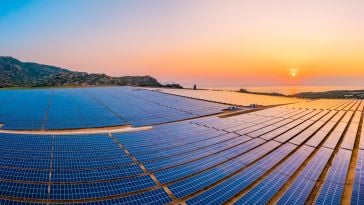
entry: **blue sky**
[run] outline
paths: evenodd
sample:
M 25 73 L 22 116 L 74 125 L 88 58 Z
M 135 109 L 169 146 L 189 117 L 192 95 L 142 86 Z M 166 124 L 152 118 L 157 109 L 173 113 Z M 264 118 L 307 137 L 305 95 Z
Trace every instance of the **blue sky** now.
M 21 60 L 43 63 L 87 72 L 104 73 L 115 76 L 126 75 L 152 75 L 162 81 L 171 81 L 183 83 L 195 83 L 209 85 L 340 85 L 363 85 L 364 69 L 364 2 L 357 0 L 342 1 L 338 0 L 280 0 L 274 1 L 262 0 L 127 0 L 0 0 L 0 56 L 12 56 Z M 293 68 L 298 69 L 297 75 L 293 79 L 289 72 Z

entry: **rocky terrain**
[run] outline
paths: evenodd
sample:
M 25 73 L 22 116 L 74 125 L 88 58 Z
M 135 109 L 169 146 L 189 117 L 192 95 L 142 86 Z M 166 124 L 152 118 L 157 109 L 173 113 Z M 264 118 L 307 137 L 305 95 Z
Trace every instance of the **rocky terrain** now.
M 72 71 L 68 69 L 52 66 L 35 63 L 22 62 L 12 57 L 0 57 L 0 87 L 36 87 L 59 86 L 91 86 L 114 85 L 143 86 L 159 87 L 164 86 L 151 76 L 132 76 L 112 77 L 105 74 L 91 74 L 83 72 Z

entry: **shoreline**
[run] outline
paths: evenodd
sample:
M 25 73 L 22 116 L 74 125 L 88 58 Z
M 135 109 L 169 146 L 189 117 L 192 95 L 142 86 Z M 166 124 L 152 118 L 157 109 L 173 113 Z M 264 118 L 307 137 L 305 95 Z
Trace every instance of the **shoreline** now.
M 268 96 L 285 97 L 293 98 L 312 99 L 364 99 L 364 89 L 353 89 L 355 90 L 347 89 L 342 89 L 323 91 L 299 92 L 295 94 L 291 94 L 289 95 L 278 92 L 268 92 L 252 91 L 248 89 L 242 87 L 242 88 L 231 89 L 217 88 L 198 88 L 195 90 L 217 91 L 221 91 L 251 94 Z M 23 90 L 42 89 L 40 90 L 47 89 L 65 89 L 80 88 L 117 87 L 130 87 L 138 88 L 161 89 L 169 89 L 194 90 L 193 88 L 185 87 L 180 88 L 176 88 L 165 86 L 155 87 L 157 86 L 144 86 L 122 85 L 89 85 L 85 86 L 79 85 L 71 85 L 67 86 L 42 86 L 36 87 L 38 86 L 30 87 L 1 87 L 0 91 L 9 90 Z

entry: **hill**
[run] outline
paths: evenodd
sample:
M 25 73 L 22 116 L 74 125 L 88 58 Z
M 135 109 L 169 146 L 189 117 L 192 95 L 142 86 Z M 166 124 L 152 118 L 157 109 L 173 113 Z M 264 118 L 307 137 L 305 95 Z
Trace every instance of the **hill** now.
M 149 86 L 159 87 L 162 86 L 157 80 L 149 76 L 133 76 L 113 77 L 103 74 L 91 74 L 83 72 L 72 71 L 68 69 L 52 66 L 35 63 L 26 62 L 22 62 L 12 57 L 0 57 L 0 87 L 35 87 L 58 86 L 87 86 L 110 85 Z
M 334 99 L 344 99 L 349 98 L 364 99 L 364 90 L 332 90 L 334 91 L 318 92 L 307 92 L 297 93 L 294 97 L 306 98 L 317 99 L 323 98 Z

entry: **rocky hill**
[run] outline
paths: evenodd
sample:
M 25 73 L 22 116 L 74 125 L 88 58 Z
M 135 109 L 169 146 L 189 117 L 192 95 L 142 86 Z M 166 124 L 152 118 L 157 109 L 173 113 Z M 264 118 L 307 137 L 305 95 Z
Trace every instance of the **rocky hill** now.
M 113 77 L 103 74 L 88 74 L 90 73 L 72 71 L 68 69 L 34 63 L 23 62 L 11 57 L 0 57 L 0 87 L 35 87 L 58 86 L 90 86 L 113 85 L 143 86 L 149 86 L 158 87 L 162 86 L 157 80 L 149 76 L 133 76 Z

